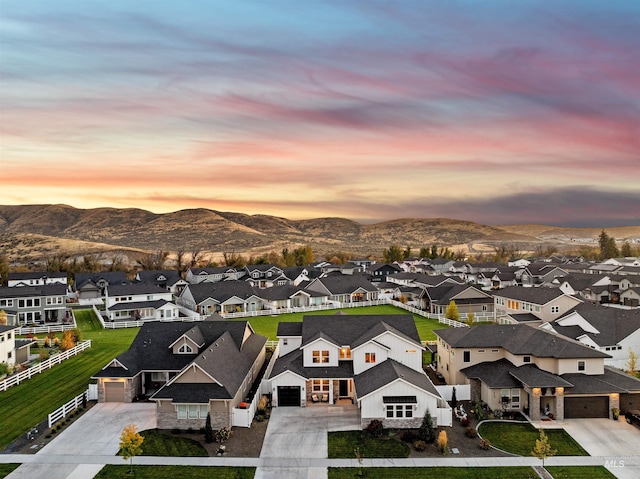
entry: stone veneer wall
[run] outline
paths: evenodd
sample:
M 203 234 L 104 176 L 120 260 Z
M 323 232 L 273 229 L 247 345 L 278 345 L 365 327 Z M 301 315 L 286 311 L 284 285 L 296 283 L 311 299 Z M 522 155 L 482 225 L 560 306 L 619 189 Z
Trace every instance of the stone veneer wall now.
M 206 419 L 178 419 L 174 405 L 169 403 L 167 407 L 156 409 L 157 429 L 174 429 L 187 430 L 190 428 L 197 431 L 204 427 L 206 423 Z M 215 430 L 225 426 L 231 427 L 231 418 L 228 410 L 210 410 L 212 428 Z
M 385 428 L 398 429 L 409 429 L 420 428 L 423 418 L 419 417 L 414 417 L 410 419 L 400 419 L 392 418 L 380 417 L 378 418 L 361 418 L 361 428 L 364 429 L 368 426 L 371 421 L 376 419 L 382 422 Z M 434 421 L 434 425 L 437 423 Z

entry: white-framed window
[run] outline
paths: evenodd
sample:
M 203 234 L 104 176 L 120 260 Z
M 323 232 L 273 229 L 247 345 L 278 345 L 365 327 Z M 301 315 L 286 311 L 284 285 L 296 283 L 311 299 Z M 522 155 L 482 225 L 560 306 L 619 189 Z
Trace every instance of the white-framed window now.
M 151 375 L 151 381 L 156 382 L 166 382 L 167 380 L 167 374 L 164 372 L 152 372 Z
M 584 372 L 586 368 L 586 364 L 585 361 L 581 360 L 577 362 L 577 370 L 580 372 Z
M 189 345 L 185 343 L 180 346 L 178 350 L 178 353 L 183 354 L 193 354 L 193 349 Z
M 560 309 L 559 306 L 551 306 L 551 313 L 559 313 Z
M 330 380 L 312 380 L 312 391 L 315 392 L 329 392 L 330 384 Z
M 340 359 L 351 359 L 351 350 L 349 346 L 344 346 L 340 348 L 340 356 L 339 354 Z
M 208 405 L 192 404 L 177 404 L 177 419 L 206 419 L 208 411 Z
M 329 361 L 329 351 L 327 350 L 316 350 L 312 351 L 312 362 L 315 363 L 328 363 Z
M 288 338 L 283 338 L 283 344 L 284 346 L 288 345 Z
M 520 390 L 518 389 L 511 389 L 511 408 L 514 409 L 519 409 L 520 405 Z
M 386 418 L 413 418 L 413 404 L 386 404 Z
M 504 404 L 509 403 L 510 401 L 510 389 L 501 389 L 500 396 L 501 394 L 501 403 Z
M 374 352 L 367 352 L 369 353 L 365 353 L 365 363 L 375 363 L 376 361 L 376 353 Z

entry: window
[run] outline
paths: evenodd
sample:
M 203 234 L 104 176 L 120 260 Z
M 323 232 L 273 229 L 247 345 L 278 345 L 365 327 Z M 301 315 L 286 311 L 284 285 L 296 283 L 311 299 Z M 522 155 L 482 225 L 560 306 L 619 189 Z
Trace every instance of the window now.
M 351 359 L 351 351 L 350 347 L 346 346 L 340 348 L 340 359 Z
M 206 419 L 208 409 L 208 405 L 188 404 L 179 404 L 177 407 L 177 419 Z
M 386 418 L 412 418 L 415 405 L 417 404 L 417 398 L 414 396 L 383 396 L 383 402 L 385 406 L 386 414 Z
M 288 345 L 288 338 L 283 338 L 283 344 L 284 346 Z
M 314 350 L 316 351 L 312 351 L 312 362 L 315 363 L 328 363 L 329 361 L 329 351 L 325 350 Z
M 559 306 L 552 306 L 551 309 L 551 313 L 559 313 L 560 309 L 559 310 Z
M 523 362 L 526 363 L 530 363 L 531 361 L 531 357 L 529 356 L 524 356 L 523 358 Z
M 585 361 L 578 361 L 578 364 L 577 368 L 579 372 L 584 371 L 585 371 L 586 365 L 585 366 Z
M 520 390 L 518 389 L 511 389 L 511 407 L 513 410 L 513 408 L 517 409 L 521 406 L 519 405 L 520 399 Z
M 167 380 L 165 372 L 152 372 L 151 375 L 151 381 L 156 382 L 162 382 Z
M 504 404 L 509 403 L 510 399 L 510 389 L 501 389 L 501 402 Z
M 315 392 L 329 392 L 330 385 L 330 381 L 328 380 L 312 380 L 312 391 Z
M 365 363 L 375 363 L 376 361 L 376 353 L 374 352 L 372 353 L 365 353 Z
M 186 343 L 182 345 L 181 345 L 178 350 L 178 353 L 183 354 L 191 354 L 193 353 L 193 349 L 187 344 Z
M 481 353 L 485 353 L 485 350 L 484 349 L 480 349 L 476 352 Z
M 463 362 L 467 363 L 470 362 L 470 351 L 463 351 Z

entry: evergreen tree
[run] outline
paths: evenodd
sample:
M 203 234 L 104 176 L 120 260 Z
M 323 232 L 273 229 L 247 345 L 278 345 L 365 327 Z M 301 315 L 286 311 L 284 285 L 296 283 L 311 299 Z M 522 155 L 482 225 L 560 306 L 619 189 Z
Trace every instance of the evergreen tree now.
M 427 443 L 432 443 L 436 440 L 436 435 L 431 415 L 429 409 L 427 409 L 421 425 L 418 432 L 419 439 Z
M 456 389 L 454 386 L 452 390 L 452 395 L 451 404 L 452 408 L 456 408 L 457 406 L 457 402 Z
M 209 413 L 208 413 L 206 418 L 205 429 L 205 442 L 208 443 L 212 443 L 214 439 L 214 434 L 211 423 L 211 418 Z

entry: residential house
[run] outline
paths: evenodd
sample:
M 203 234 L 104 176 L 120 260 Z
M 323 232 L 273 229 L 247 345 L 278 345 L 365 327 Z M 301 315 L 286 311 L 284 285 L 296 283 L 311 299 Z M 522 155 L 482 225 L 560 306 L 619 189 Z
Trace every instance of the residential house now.
M 396 265 L 392 264 L 383 263 L 381 264 L 375 264 L 371 266 L 367 269 L 367 274 L 370 275 L 370 280 L 372 283 L 383 282 L 387 282 L 387 276 L 398 273 L 402 271 L 402 269 Z
M 7 283 L 8 287 L 33 286 L 42 286 L 52 284 L 62 284 L 67 285 L 67 272 L 10 272 L 8 275 L 8 281 Z
M 265 308 L 270 309 L 276 309 L 301 308 L 317 306 L 321 305 L 327 302 L 329 298 L 327 294 L 316 291 L 303 289 L 303 288 L 289 284 L 271 287 L 260 291 L 260 296 L 264 302 Z
M 265 360 L 265 346 L 267 338 L 255 334 L 248 322 L 215 320 L 211 319 L 195 323 L 174 322 L 166 323 L 145 323 L 142 327 L 128 350 L 111 361 L 92 378 L 98 380 L 98 402 L 131 402 L 142 396 L 147 397 L 156 402 L 156 413 L 157 427 L 163 429 L 199 430 L 205 426 L 206 416 L 210 414 L 213 429 L 232 425 L 232 410 L 247 398 Z
M 456 303 L 461 318 L 465 318 L 468 313 L 473 313 L 477 316 L 488 317 L 493 317 L 494 305 L 494 300 L 491 294 L 481 290 L 472 285 L 464 285 L 447 283 L 436 287 L 425 288 L 420 303 L 421 308 L 431 313 L 444 315 L 449 304 L 452 301 Z
M 593 302 L 598 302 L 595 291 L 600 290 L 602 286 L 609 286 L 611 283 L 609 276 L 584 273 L 570 273 L 563 277 L 557 279 L 552 282 L 555 284 L 559 284 L 559 288 L 563 293 L 581 298 Z
M 190 268 L 186 271 L 185 278 L 186 281 L 191 284 L 196 284 L 204 282 L 217 282 L 229 280 L 238 280 L 243 277 L 246 273 L 243 269 L 239 271 L 232 267 L 223 266 L 225 267 L 212 267 L 202 268 L 196 267 Z
M 366 279 L 366 277 L 360 274 L 350 275 L 339 275 L 333 276 L 328 276 L 315 279 L 310 282 L 304 289 L 314 291 L 328 295 L 330 301 L 341 303 L 350 303 L 378 300 L 378 291 L 376 287 Z
M 537 286 L 551 283 L 555 280 L 568 274 L 568 270 L 563 266 L 562 267 L 552 264 L 544 262 L 537 262 L 529 265 L 524 268 L 519 277 L 520 282 L 524 287 L 533 286 Z
M 449 384 L 470 384 L 472 401 L 484 401 L 492 410 L 505 411 L 520 411 L 536 422 L 542 418 L 561 420 L 567 418 L 598 417 L 610 417 L 612 408 L 629 409 L 640 408 L 640 381 L 615 369 L 605 366 L 604 361 L 609 355 L 568 338 L 524 324 L 482 325 L 471 328 L 455 328 L 434 331 L 438 338 L 438 370 Z
M 9 319 L 14 320 L 16 325 L 55 323 L 71 322 L 72 318 L 66 307 L 67 292 L 68 288 L 66 284 L 55 283 L 46 285 L 36 286 L 5 287 L 0 289 L 0 310 L 5 310 Z
M 83 273 L 76 273 L 74 276 L 74 290 L 76 291 L 78 300 L 81 304 L 102 303 L 102 300 L 105 296 L 107 286 L 112 285 L 120 285 L 129 283 L 124 272 L 115 271 L 117 272 Z
M 527 288 L 515 286 L 493 292 L 494 300 L 494 307 L 497 322 L 505 324 L 528 321 L 541 322 L 548 322 L 559 317 L 582 302 L 580 299 L 563 293 L 559 288 L 546 288 L 542 287 L 532 288 Z
M 619 294 L 619 300 L 622 305 L 634 308 L 640 307 L 640 287 L 630 287 Z
M 292 280 L 286 276 L 281 268 L 273 265 L 250 265 L 245 267 L 246 273 L 246 281 L 252 285 L 260 289 L 269 288 L 277 285 L 280 286 L 287 284 L 292 283 Z
M 586 345 L 609 355 L 604 361 L 605 365 L 611 366 L 623 370 L 627 369 L 631 350 L 640 358 L 640 310 L 629 310 L 605 307 L 587 303 L 583 303 L 556 320 L 544 324 L 540 327 L 581 342 Z
M 111 285 L 106 288 L 105 307 L 105 314 L 108 321 L 155 320 L 166 320 L 177 319 L 180 314 L 178 306 L 172 302 L 173 297 L 171 292 L 155 284 L 143 283 L 135 283 L 122 285 Z
M 153 284 L 171 292 L 173 295 L 178 296 L 188 283 L 185 279 L 184 281 L 177 270 L 142 270 L 137 273 L 136 280 L 143 283 Z
M 315 403 L 336 404 L 344 402 L 358 404 L 363 428 L 373 420 L 378 419 L 387 427 L 418 427 L 427 409 L 438 418 L 438 410 L 448 411 L 448 418 L 442 416 L 436 423 L 450 425 L 451 410 L 422 369 L 422 346 L 412 315 L 350 315 L 339 314 L 328 316 L 305 316 L 302 322 L 294 323 L 281 322 L 278 327 L 279 355 L 269 378 L 274 406 L 311 406 Z
M 16 339 L 16 336 L 19 332 L 19 326 L 11 325 L 0 325 L 0 363 L 8 364 L 10 367 L 16 364 L 20 364 L 28 361 L 30 352 L 30 347 L 35 341 L 28 339 Z
M 257 289 L 246 281 L 224 281 L 213 283 L 205 282 L 187 285 L 178 299 L 178 304 L 201 315 L 206 316 L 215 313 L 221 314 L 252 311 L 256 311 L 267 308 L 267 304 Z

